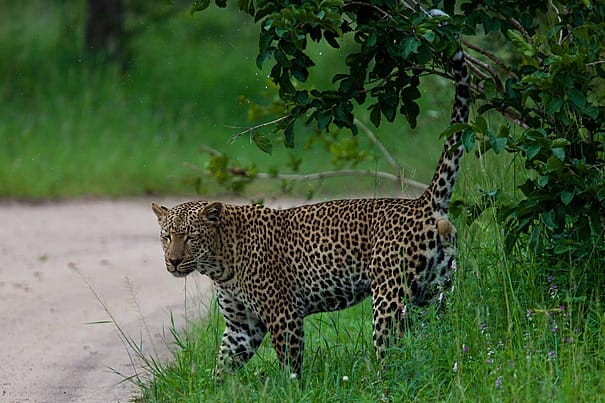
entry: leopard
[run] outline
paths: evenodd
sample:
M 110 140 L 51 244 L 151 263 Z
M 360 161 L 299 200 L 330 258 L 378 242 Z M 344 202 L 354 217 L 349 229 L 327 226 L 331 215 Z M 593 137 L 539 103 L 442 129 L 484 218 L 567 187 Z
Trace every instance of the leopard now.
M 381 358 L 406 319 L 407 304 L 421 306 L 442 301 L 444 291 L 451 287 L 456 266 L 456 229 L 447 213 L 463 153 L 462 132 L 458 131 L 446 139 L 434 176 L 425 191 L 418 198 L 368 198 L 333 200 L 282 209 L 276 209 L 255 204 L 235 205 L 217 201 L 189 201 L 170 208 L 152 202 L 152 209 L 157 218 L 167 271 L 176 277 L 184 277 L 195 271 L 208 276 L 213 283 L 219 308 L 226 322 L 213 373 L 218 380 L 247 363 L 256 352 L 268 333 L 281 367 L 289 369 L 293 377 L 300 376 L 303 363 L 304 339 L 303 325 L 305 317 L 317 313 L 345 309 L 371 296 L 373 346 Z M 455 83 L 455 94 L 450 123 L 468 123 L 471 90 L 464 52 L 460 48 L 450 61 Z

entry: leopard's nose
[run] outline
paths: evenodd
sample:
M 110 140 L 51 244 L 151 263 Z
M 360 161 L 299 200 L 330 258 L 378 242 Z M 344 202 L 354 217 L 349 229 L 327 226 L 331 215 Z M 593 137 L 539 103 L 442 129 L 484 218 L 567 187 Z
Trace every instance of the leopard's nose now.
M 169 261 L 175 269 L 178 265 L 182 262 L 182 259 L 178 258 L 172 259 L 174 258 L 170 258 Z

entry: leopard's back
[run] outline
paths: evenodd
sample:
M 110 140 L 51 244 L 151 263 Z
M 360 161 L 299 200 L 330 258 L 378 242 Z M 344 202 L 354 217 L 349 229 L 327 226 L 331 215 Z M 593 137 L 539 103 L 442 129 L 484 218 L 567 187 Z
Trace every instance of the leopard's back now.
M 394 199 L 356 199 L 331 201 L 281 210 L 255 206 L 225 206 L 221 249 L 216 255 L 226 271 L 230 271 L 231 284 L 246 293 L 249 300 L 266 300 L 267 290 L 291 293 L 303 314 L 341 309 L 353 305 L 368 296 L 371 291 L 371 277 L 378 283 L 385 276 L 390 276 L 385 267 L 396 267 L 405 278 L 404 297 L 417 304 L 423 304 L 435 297 L 435 291 L 449 279 L 455 239 L 455 231 L 447 219 L 422 206 L 420 200 Z M 448 222 L 447 232 L 440 232 L 438 224 Z

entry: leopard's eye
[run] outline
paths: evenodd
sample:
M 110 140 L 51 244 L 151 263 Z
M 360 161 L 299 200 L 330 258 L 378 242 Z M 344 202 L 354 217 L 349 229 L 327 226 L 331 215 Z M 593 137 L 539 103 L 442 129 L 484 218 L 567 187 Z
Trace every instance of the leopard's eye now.
M 161 234 L 161 238 L 164 240 L 169 242 L 171 239 L 170 233 L 166 231 L 162 231 Z
M 185 239 L 184 237 L 185 241 L 186 242 L 195 240 L 199 238 L 199 232 L 191 232 L 187 234 L 186 233 Z

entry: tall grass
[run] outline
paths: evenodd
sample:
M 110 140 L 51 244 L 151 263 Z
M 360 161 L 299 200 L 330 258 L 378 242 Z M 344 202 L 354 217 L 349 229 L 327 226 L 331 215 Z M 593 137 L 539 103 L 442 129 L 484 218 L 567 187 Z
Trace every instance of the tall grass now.
M 302 380 L 293 381 L 279 369 L 275 355 L 268 340 L 250 362 L 222 384 L 215 383 L 211 374 L 223 324 L 219 313 L 214 311 L 208 320 L 178 335 L 174 361 L 155 370 L 150 383 L 141 384 L 141 401 L 179 401 L 186 402 L 219 401 L 452 401 L 601 401 L 605 396 L 605 386 L 603 378 L 605 319 L 601 306 L 579 301 L 554 299 L 548 280 L 535 275 L 536 267 L 514 275 L 515 265 L 483 250 L 475 250 L 478 255 L 460 257 L 458 278 L 445 315 L 440 317 L 430 309 L 413 313 L 415 325 L 388 356 L 385 369 L 376 362 L 371 344 L 371 308 L 368 301 L 342 312 L 317 315 L 307 320 L 305 333 L 307 338 L 304 372 Z

